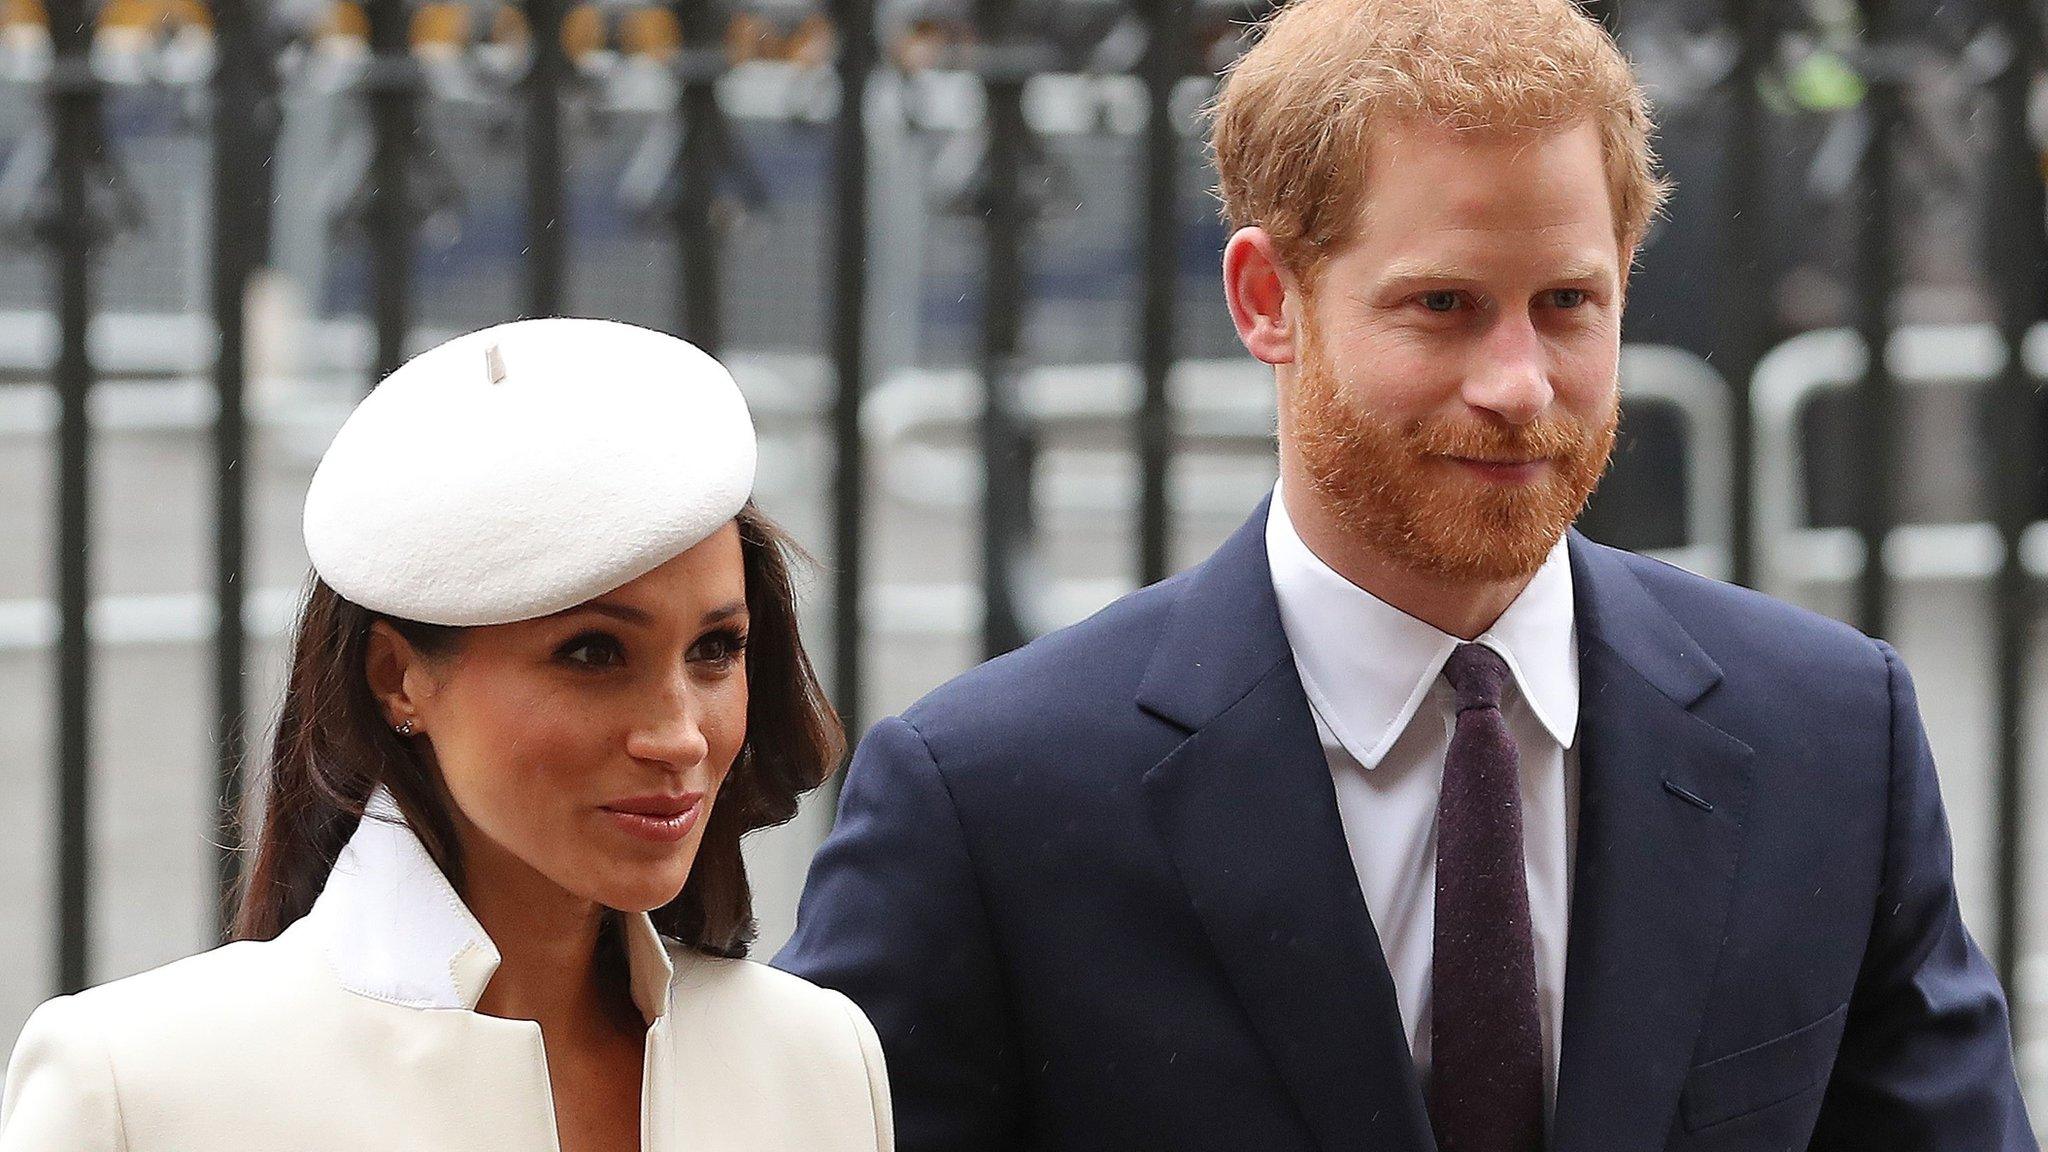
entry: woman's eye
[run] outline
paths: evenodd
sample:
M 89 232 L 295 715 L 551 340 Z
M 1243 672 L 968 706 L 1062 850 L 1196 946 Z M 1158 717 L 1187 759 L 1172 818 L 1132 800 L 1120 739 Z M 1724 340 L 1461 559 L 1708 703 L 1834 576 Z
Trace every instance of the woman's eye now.
M 718 633 L 701 639 L 690 654 L 691 658 L 720 666 L 728 665 L 735 661 L 745 649 L 746 636 L 735 633 Z
M 1437 313 L 1447 313 L 1455 310 L 1460 302 L 1459 294 L 1452 291 L 1436 291 L 1423 294 L 1420 298 L 1420 302 L 1425 309 Z
M 569 662 L 590 667 L 612 667 L 623 661 L 623 650 L 615 639 L 601 635 L 588 635 L 574 638 L 560 650 L 560 656 Z

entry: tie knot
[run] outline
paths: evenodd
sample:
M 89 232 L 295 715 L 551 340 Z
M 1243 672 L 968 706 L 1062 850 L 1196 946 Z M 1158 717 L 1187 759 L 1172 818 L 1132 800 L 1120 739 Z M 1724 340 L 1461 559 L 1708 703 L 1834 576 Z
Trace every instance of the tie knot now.
M 1509 676 L 1509 670 L 1504 660 L 1490 649 L 1480 644 L 1466 643 L 1454 650 L 1445 667 L 1445 675 L 1456 693 L 1456 710 L 1461 713 L 1474 708 L 1499 708 L 1503 690 Z

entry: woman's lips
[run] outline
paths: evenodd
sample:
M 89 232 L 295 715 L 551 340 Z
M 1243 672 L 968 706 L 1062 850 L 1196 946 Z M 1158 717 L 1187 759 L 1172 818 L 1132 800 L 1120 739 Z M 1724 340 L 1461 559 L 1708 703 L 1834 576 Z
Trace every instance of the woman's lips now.
M 603 811 L 622 830 L 638 838 L 665 843 L 675 843 L 685 838 L 696 824 L 702 808 L 703 793 L 691 793 L 680 796 L 647 796 L 622 799 L 604 806 Z

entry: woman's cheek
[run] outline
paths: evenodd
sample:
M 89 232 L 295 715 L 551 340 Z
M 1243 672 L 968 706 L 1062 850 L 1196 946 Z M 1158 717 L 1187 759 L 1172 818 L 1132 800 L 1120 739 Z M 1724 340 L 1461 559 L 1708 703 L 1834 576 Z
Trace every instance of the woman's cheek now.
M 514 710 L 499 719 L 511 737 L 508 754 L 532 776 L 589 779 L 589 766 L 595 761 L 610 722 L 605 702 L 590 693 L 554 688 L 530 693 L 516 702 Z

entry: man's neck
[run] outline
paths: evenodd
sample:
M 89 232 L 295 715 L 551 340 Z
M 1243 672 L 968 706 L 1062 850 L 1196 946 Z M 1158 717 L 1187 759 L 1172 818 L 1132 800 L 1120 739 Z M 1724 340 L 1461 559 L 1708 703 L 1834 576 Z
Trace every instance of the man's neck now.
M 1315 556 L 1346 580 L 1393 607 L 1448 634 L 1468 641 L 1476 638 L 1493 625 L 1533 579 L 1533 574 L 1499 582 L 1453 580 L 1394 562 L 1371 547 L 1337 521 L 1310 493 L 1306 479 L 1289 470 L 1280 488 L 1285 510 L 1295 532 Z

